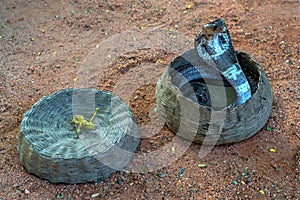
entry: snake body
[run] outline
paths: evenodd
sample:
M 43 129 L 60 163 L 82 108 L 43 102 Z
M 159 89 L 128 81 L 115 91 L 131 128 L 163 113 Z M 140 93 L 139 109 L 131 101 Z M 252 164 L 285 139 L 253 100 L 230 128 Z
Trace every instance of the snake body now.
M 204 25 L 195 39 L 195 47 L 200 57 L 209 65 L 214 67 L 218 69 L 223 76 L 229 83 L 233 88 L 236 94 L 236 100 L 235 104 L 240 105 L 244 104 L 251 96 L 251 91 L 250 86 L 240 66 L 234 49 L 231 41 L 229 32 L 227 28 L 223 19 L 218 19 L 214 21 Z
M 221 87 L 225 86 L 227 88 L 233 89 L 225 78 L 221 76 L 218 70 L 210 66 L 202 59 L 198 55 L 197 51 L 194 49 L 190 49 L 187 53 L 174 59 L 172 62 L 170 73 L 171 79 L 172 84 L 176 85 L 182 94 L 199 104 L 208 106 L 212 106 L 211 98 L 218 97 L 219 94 L 216 94 L 216 91 L 208 87 L 208 85 L 212 86 Z M 223 102 L 226 104 L 229 102 Z

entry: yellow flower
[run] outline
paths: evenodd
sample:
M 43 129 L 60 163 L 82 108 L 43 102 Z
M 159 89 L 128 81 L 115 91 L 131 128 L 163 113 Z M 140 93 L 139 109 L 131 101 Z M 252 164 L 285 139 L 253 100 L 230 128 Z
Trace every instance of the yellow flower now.
M 85 116 L 79 115 L 74 116 L 74 117 L 71 123 L 73 123 L 79 126 L 77 128 L 76 131 L 78 133 L 80 133 L 81 127 L 85 127 L 89 129 L 94 129 L 94 124 L 92 122 L 97 113 L 99 109 L 100 108 L 96 108 L 96 109 L 93 115 L 89 121 L 85 120 L 84 117 Z

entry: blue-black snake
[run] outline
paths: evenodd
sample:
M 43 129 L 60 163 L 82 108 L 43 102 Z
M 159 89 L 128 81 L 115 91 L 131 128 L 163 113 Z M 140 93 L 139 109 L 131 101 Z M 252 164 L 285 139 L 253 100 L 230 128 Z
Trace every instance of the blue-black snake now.
M 219 71 L 233 88 L 236 94 L 236 100 L 235 105 L 240 105 L 245 103 L 251 96 L 251 91 L 250 86 L 240 66 L 234 49 L 231 41 L 229 32 L 227 28 L 223 19 L 218 19 L 214 21 L 204 25 L 195 39 L 195 48 L 202 59 L 210 66 L 217 68 Z

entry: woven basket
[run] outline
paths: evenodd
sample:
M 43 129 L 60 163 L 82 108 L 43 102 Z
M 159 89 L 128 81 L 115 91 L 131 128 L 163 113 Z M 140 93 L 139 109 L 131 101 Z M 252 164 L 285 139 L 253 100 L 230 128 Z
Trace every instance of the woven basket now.
M 91 89 L 65 89 L 48 96 L 42 98 L 25 114 L 21 124 L 21 131 L 19 136 L 18 151 L 20 155 L 20 160 L 28 172 L 34 174 L 51 182 L 72 183 L 78 183 L 103 180 L 108 177 L 117 170 L 120 170 L 127 165 L 138 146 L 140 141 L 138 129 L 133 115 L 127 105 L 118 97 L 108 92 Z M 96 127 L 92 130 L 85 128 L 81 128 L 80 134 L 76 132 L 76 125 L 70 124 L 75 114 L 83 115 L 85 119 L 90 119 L 94 112 L 97 106 L 99 110 L 93 121 Z
M 191 67 L 199 64 L 199 57 L 197 57 L 197 53 L 194 49 L 190 49 L 173 60 L 167 67 L 159 79 L 156 89 L 156 99 L 159 113 L 166 122 L 166 125 L 175 133 L 181 136 L 197 143 L 201 143 L 217 145 L 242 141 L 252 136 L 260 130 L 266 123 L 271 112 L 273 98 L 270 84 L 265 73 L 259 64 L 253 60 L 247 53 L 237 52 L 237 56 L 242 69 L 250 84 L 252 96 L 245 104 L 238 106 L 229 106 L 235 98 L 235 94 L 232 87 L 226 87 L 227 83 L 224 83 L 224 79 L 220 76 L 215 75 L 216 79 L 212 80 L 206 79 L 206 83 L 218 83 L 222 82 L 220 88 L 214 88 L 210 87 L 210 97 L 214 98 L 214 106 L 211 105 L 211 101 L 207 100 L 207 105 L 200 104 L 197 100 L 197 96 L 192 84 L 188 88 L 179 84 L 178 72 L 188 74 Z M 205 67 L 201 67 L 197 69 L 202 72 L 198 75 L 209 74 L 212 68 Z M 218 93 L 222 88 L 225 93 L 222 97 L 218 97 Z M 193 80 L 189 80 L 191 83 L 197 81 L 196 75 Z M 205 85 L 201 91 L 205 91 Z

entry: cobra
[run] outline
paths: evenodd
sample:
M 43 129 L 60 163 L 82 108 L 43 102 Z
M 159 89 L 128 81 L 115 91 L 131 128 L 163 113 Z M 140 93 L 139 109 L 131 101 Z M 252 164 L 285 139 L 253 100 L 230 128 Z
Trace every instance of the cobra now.
M 243 72 L 237 58 L 236 53 L 234 49 L 231 41 L 229 32 L 223 19 L 218 19 L 216 20 L 204 25 L 195 39 L 195 48 L 200 57 L 209 65 L 217 69 L 228 82 L 232 87 L 235 91 L 236 97 L 235 105 L 240 105 L 244 104 L 247 100 L 251 98 L 251 89 L 246 77 Z

